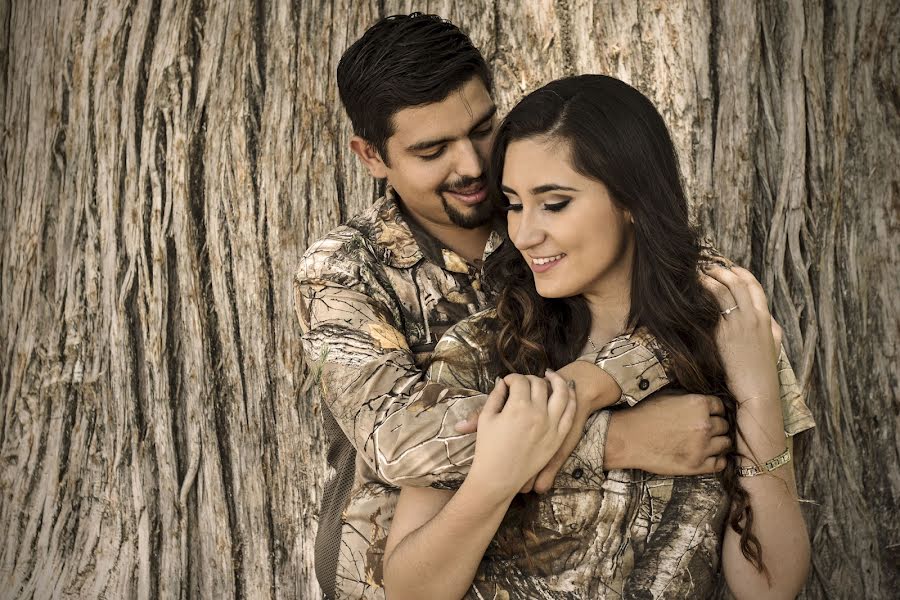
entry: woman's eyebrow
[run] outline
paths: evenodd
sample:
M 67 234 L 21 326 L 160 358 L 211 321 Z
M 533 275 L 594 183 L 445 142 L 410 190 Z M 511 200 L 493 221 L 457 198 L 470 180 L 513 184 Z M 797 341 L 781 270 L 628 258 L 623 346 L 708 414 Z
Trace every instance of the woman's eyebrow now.
M 579 192 L 580 190 L 571 187 L 552 183 L 544 184 L 531 189 L 531 195 L 537 195 L 552 191 L 564 191 Z M 518 195 L 516 191 L 508 186 L 502 184 L 501 188 L 504 193 Z
M 532 195 L 537 195 L 552 191 L 568 191 L 577 192 L 581 190 L 563 185 L 550 183 L 535 187 L 531 191 Z

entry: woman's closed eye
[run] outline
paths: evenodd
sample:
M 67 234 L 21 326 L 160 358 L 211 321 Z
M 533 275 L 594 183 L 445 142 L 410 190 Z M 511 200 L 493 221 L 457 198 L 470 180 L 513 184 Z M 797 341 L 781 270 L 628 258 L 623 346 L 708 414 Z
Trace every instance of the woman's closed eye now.
M 566 200 L 545 203 L 540 207 L 543 209 L 552 212 L 558 212 L 564 209 L 571 201 L 571 199 L 564 199 Z M 507 212 L 518 212 L 522 210 L 522 203 L 514 203 L 507 201 L 507 205 L 501 207 L 501 209 Z
M 564 200 L 553 202 L 548 202 L 543 205 L 543 209 L 553 212 L 557 212 L 563 210 L 571 201 L 571 199 L 564 199 Z

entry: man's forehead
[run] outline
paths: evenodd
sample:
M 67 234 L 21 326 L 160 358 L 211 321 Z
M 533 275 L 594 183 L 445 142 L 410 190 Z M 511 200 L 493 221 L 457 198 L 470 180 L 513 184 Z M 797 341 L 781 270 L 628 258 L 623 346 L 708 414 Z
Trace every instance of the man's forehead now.
M 478 123 L 494 110 L 494 103 L 480 79 L 476 78 L 455 91 L 442 101 L 400 110 L 393 117 L 394 141 L 405 147 L 427 140 L 460 137 L 468 135 L 472 127 Z

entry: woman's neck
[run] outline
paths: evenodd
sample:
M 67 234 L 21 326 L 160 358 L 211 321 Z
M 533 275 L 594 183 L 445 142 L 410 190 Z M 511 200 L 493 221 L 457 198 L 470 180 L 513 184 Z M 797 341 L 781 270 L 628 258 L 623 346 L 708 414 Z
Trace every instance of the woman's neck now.
M 598 348 L 623 332 L 626 326 L 631 306 L 631 264 L 629 260 L 621 267 L 605 274 L 602 280 L 595 283 L 592 289 L 583 294 L 588 303 L 592 318 L 590 340 Z
M 592 322 L 590 334 L 591 342 L 599 348 L 624 331 L 630 309 L 630 305 L 627 290 L 624 297 L 585 295 L 592 317 Z

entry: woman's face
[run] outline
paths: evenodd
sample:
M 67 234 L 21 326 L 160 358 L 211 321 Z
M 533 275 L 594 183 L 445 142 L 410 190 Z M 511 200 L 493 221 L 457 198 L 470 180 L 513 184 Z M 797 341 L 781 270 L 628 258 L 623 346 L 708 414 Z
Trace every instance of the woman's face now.
M 535 138 L 512 142 L 507 149 L 501 185 L 510 205 L 507 215 L 509 237 L 533 271 L 537 292 L 543 297 L 554 298 L 568 297 L 581 294 L 606 296 L 627 290 L 630 282 L 633 247 L 633 228 L 630 214 L 615 204 L 604 184 L 577 173 L 569 163 L 569 142 L 544 138 Z

